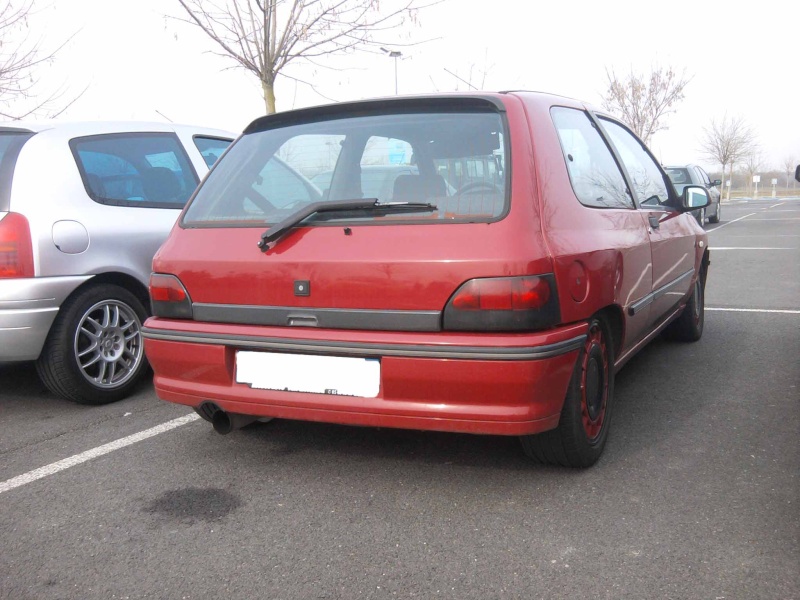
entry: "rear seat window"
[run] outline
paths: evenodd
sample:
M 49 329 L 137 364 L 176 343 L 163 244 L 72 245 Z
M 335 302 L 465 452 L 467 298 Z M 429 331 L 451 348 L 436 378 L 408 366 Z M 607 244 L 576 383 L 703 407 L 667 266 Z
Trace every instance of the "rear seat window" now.
M 379 202 L 418 202 L 434 204 L 438 210 L 393 215 L 324 213 L 311 216 L 310 220 L 332 219 L 353 221 L 408 222 L 453 222 L 493 220 L 503 215 L 506 209 L 507 150 L 503 122 L 499 114 L 490 112 L 428 112 L 358 116 L 304 123 L 248 133 L 238 140 L 210 175 L 185 213 L 183 224 L 190 227 L 215 226 L 259 226 L 278 222 L 309 203 L 374 197 Z
M 108 134 L 72 139 L 70 144 L 87 192 L 92 199 L 103 204 L 144 207 L 169 208 L 182 208 L 194 190 L 199 181 L 182 146 L 174 134 L 146 133 L 130 134 Z

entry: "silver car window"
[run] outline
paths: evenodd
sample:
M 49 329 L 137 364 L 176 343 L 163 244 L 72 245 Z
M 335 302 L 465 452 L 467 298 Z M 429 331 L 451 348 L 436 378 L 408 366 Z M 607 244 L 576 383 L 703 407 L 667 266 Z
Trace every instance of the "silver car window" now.
M 144 207 L 167 208 L 182 208 L 198 184 L 199 180 L 182 145 L 174 133 L 123 133 L 82 137 L 71 140 L 70 145 L 87 192 L 92 199 L 103 204 Z

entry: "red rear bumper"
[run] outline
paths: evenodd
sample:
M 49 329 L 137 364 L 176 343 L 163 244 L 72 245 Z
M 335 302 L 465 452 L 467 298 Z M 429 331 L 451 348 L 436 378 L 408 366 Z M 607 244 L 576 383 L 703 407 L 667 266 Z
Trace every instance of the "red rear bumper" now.
M 585 323 L 534 334 L 434 334 L 293 329 L 210 324 L 154 318 L 146 321 L 144 349 L 155 372 L 155 392 L 164 400 L 196 407 L 210 401 L 229 413 L 368 426 L 505 435 L 533 434 L 556 427 L 569 381 L 586 332 Z M 367 356 L 380 359 L 380 391 L 376 398 L 255 389 L 235 381 L 236 351 L 240 349 L 343 356 Z

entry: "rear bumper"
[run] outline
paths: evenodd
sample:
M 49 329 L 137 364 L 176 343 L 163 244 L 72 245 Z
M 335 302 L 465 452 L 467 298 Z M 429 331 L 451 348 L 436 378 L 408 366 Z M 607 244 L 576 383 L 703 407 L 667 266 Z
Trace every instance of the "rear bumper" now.
M 143 329 L 146 354 L 154 370 L 156 393 L 164 400 L 196 407 L 210 401 L 229 413 L 369 426 L 505 435 L 518 435 L 542 432 L 556 426 L 577 355 L 585 340 L 585 323 L 534 334 L 487 334 L 338 331 L 315 329 L 221 325 L 150 318 Z M 257 389 L 235 382 L 236 352 L 242 349 L 335 356 L 356 356 L 380 359 L 380 389 L 376 398 Z
M 0 363 L 38 359 L 48 333 L 61 305 L 71 292 L 90 277 L 51 277 L 16 279 L 0 279 Z

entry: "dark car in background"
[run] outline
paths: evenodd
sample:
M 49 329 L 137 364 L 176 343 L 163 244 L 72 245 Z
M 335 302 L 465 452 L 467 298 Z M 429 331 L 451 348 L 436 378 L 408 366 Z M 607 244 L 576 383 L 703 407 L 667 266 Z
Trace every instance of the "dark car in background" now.
M 680 195 L 687 185 L 698 185 L 707 189 L 710 202 L 708 207 L 692 212 L 702 227 L 707 217 L 709 223 L 719 223 L 721 219 L 721 193 L 718 186 L 721 186 L 721 180 L 711 180 L 706 172 L 700 166 L 692 164 L 677 166 L 666 166 L 665 169 L 676 190 Z

